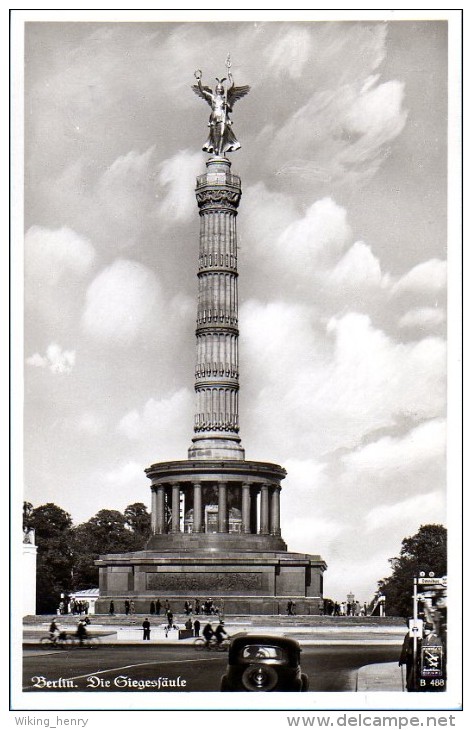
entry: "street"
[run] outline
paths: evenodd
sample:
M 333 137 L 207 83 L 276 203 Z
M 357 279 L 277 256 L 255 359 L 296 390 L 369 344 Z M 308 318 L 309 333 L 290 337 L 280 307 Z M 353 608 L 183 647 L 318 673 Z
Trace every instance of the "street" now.
M 115 644 L 102 646 L 93 650 L 87 648 L 55 649 L 29 648 L 24 651 L 23 664 L 23 687 L 24 691 L 43 692 L 151 691 L 194 692 L 218 691 L 221 677 L 225 670 L 227 659 L 227 653 L 209 652 L 196 652 L 193 646 L 133 645 L 120 646 Z M 361 644 L 362 639 L 358 644 L 345 645 L 339 644 L 316 646 L 302 646 L 301 670 L 309 676 L 310 691 L 329 692 L 348 692 L 356 690 L 356 670 L 367 664 L 398 661 L 400 647 L 393 644 Z

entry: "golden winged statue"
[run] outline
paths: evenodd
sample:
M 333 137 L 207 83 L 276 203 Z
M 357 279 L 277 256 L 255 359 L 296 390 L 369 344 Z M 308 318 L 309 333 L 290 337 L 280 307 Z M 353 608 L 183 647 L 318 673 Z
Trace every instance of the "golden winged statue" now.
M 219 156 L 224 156 L 228 152 L 235 151 L 241 147 L 232 130 L 232 121 L 229 116 L 233 109 L 234 103 L 246 95 L 250 89 L 248 85 L 236 87 L 232 78 L 230 57 L 229 54 L 225 63 L 228 70 L 228 78 L 217 79 L 214 93 L 211 88 L 201 84 L 202 71 L 198 70 L 194 74 L 197 82 L 192 88 L 196 94 L 205 100 L 211 107 L 211 112 L 209 120 L 209 136 L 204 146 L 202 147 L 203 151 Z M 223 84 L 227 79 L 230 85 L 226 90 Z

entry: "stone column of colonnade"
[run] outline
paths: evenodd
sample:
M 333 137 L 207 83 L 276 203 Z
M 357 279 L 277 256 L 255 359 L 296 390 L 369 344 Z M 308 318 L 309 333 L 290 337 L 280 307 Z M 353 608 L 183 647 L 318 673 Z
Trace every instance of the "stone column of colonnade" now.
M 242 533 L 280 536 L 280 485 L 265 483 L 254 485 L 248 482 L 244 482 L 239 487 L 241 494 Z M 180 533 L 180 499 L 181 491 L 192 491 L 194 516 L 193 523 L 193 533 L 203 532 L 203 512 L 202 483 L 197 481 L 192 483 L 173 483 L 170 487 L 169 493 L 171 513 L 170 533 Z M 162 534 L 166 533 L 165 512 L 165 484 L 158 484 L 153 487 L 152 496 L 152 534 Z M 228 533 L 229 528 L 228 493 L 229 483 L 221 481 L 217 483 L 218 493 L 218 533 Z M 257 496 L 254 488 L 260 492 L 259 515 L 259 530 L 257 530 Z

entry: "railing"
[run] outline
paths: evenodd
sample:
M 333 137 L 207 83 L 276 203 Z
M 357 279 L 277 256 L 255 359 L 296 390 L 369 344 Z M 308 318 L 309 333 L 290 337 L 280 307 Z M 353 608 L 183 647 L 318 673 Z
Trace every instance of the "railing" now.
M 197 189 L 203 187 L 210 185 L 230 185 L 236 187 L 240 187 L 241 183 L 240 177 L 231 173 L 223 172 L 220 173 L 214 172 L 197 176 Z

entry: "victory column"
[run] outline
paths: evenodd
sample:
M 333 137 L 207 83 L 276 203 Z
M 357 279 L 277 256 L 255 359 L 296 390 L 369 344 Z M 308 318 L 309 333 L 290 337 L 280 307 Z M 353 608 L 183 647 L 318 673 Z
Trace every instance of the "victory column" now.
M 281 466 L 264 462 L 246 461 L 239 434 L 238 278 L 236 217 L 241 195 L 241 179 L 231 172 L 231 163 L 225 155 L 240 148 L 230 117 L 235 103 L 249 92 L 250 86 L 234 86 L 229 55 L 226 62 L 227 78 L 217 79 L 215 89 L 202 85 L 202 72 L 196 70 L 193 91 L 210 105 L 209 135 L 202 149 L 212 156 L 206 162 L 207 172 L 197 177 L 196 194 L 200 217 L 195 385 L 196 403 L 194 434 L 187 461 L 158 462 L 144 470 L 151 481 L 152 501 L 152 531 L 144 551 L 100 556 L 100 598 L 96 605 L 99 612 L 106 612 L 111 598 L 120 613 L 125 600 L 134 600 L 137 613 L 148 611 L 149 601 L 158 596 L 169 601 L 172 611 L 180 610 L 186 599 L 212 599 L 216 604 L 224 602 L 225 614 L 283 614 L 288 599 L 297 603 L 297 613 L 318 614 L 323 595 L 322 579 L 326 564 L 320 556 L 289 552 L 281 536 L 280 519 L 280 490 L 286 472 Z

